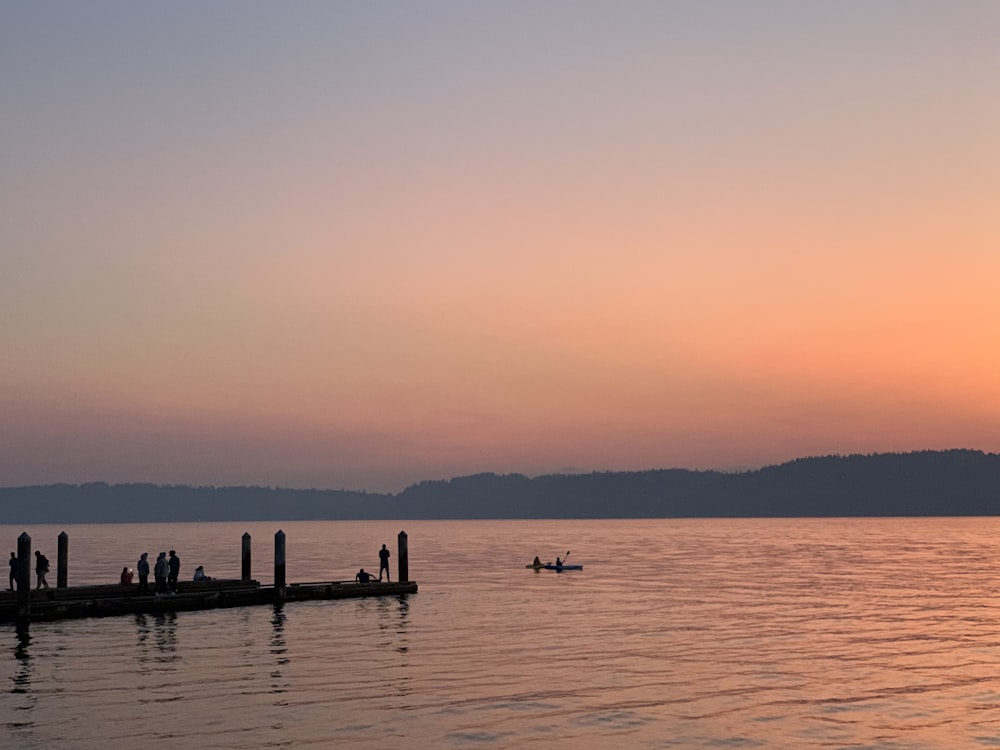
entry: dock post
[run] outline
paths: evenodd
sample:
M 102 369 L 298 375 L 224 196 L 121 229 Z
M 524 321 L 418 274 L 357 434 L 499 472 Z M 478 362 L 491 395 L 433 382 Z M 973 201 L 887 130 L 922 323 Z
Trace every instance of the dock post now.
M 242 537 L 242 558 L 241 579 L 245 582 L 251 580 L 251 535 L 246 531 Z
M 405 530 L 399 533 L 398 538 L 398 573 L 397 580 L 402 583 L 408 582 L 408 560 L 407 535 Z
M 64 531 L 58 535 L 57 552 L 57 588 L 66 588 L 68 585 L 68 534 Z
M 16 594 L 17 612 L 16 616 L 19 622 L 30 620 L 31 566 L 31 536 L 24 532 L 18 537 L 17 548 L 18 567 L 17 572 L 17 590 Z
M 286 541 L 284 532 L 280 529 L 275 535 L 274 564 L 274 584 L 277 597 L 280 600 L 284 598 L 286 579 Z

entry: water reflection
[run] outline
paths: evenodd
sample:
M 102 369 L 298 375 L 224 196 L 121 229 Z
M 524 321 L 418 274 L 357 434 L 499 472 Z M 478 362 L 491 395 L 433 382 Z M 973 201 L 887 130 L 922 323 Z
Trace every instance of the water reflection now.
M 378 633 L 377 647 L 402 653 L 407 652 L 408 644 L 406 640 L 400 637 L 405 635 L 407 627 L 408 605 L 405 594 L 395 598 L 386 597 L 378 599 L 375 606 L 378 617 L 376 626 Z
M 14 655 L 17 662 L 17 669 L 12 678 L 14 685 L 12 693 L 26 694 L 30 691 L 33 668 L 32 658 L 29 652 L 29 647 L 31 643 L 31 636 L 27 629 L 19 629 L 16 634 L 17 643 L 14 649 Z
M 269 674 L 272 679 L 270 692 L 276 694 L 285 693 L 291 685 L 284 676 L 283 667 L 289 663 L 285 631 L 287 617 L 282 603 L 275 604 L 271 621 L 272 631 L 270 653 L 275 656 L 275 669 Z M 275 705 L 284 705 L 286 701 L 278 701 Z
M 142 650 L 144 649 L 150 633 L 150 629 L 147 616 L 144 614 L 136 614 L 135 619 L 137 630 L 137 646 Z
M 140 665 L 140 674 L 148 674 L 167 665 L 168 669 L 173 669 L 173 663 L 179 661 L 180 657 L 177 647 L 177 614 L 173 612 L 166 612 L 153 615 L 135 614 L 137 659 Z

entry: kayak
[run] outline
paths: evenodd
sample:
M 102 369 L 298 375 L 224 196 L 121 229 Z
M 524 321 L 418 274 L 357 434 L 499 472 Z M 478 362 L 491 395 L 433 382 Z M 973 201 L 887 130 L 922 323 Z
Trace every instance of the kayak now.
M 524 567 L 528 568 L 532 568 L 539 571 L 540 569 L 561 571 L 564 570 L 583 570 L 583 564 L 563 564 L 558 566 L 553 563 L 548 563 L 539 565 L 529 564 Z

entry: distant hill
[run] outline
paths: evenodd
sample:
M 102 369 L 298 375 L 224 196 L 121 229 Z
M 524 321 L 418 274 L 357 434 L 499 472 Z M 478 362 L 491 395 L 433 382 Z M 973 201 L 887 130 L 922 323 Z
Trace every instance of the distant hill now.
M 359 520 L 549 518 L 799 517 L 852 516 L 984 516 L 1000 514 L 1000 455 L 967 450 L 802 458 L 780 465 L 736 473 L 675 469 L 547 475 L 531 478 L 518 474 L 499 475 L 490 473 L 417 483 L 395 495 L 337 490 L 303 490 L 257 487 L 199 487 L 176 485 L 89 483 L 0 488 L 0 518 L 4 524 L 256 520 Z

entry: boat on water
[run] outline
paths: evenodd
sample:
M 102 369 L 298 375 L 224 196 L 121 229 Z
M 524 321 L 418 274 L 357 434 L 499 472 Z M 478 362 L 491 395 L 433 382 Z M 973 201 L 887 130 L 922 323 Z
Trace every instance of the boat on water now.
M 536 570 L 554 570 L 558 571 L 567 570 L 583 570 L 583 564 L 567 564 L 558 558 L 556 563 L 547 562 L 543 563 L 536 557 L 533 563 L 526 565 L 525 568 L 532 568 Z

